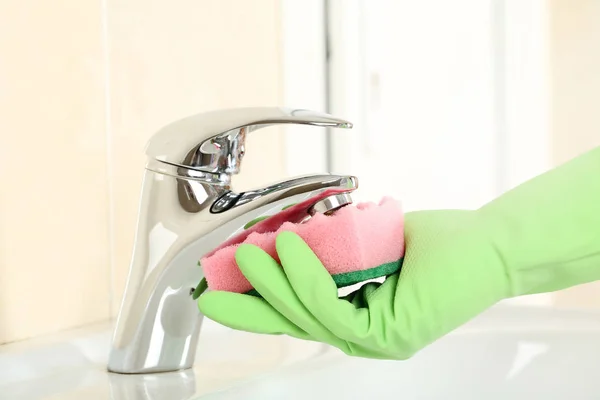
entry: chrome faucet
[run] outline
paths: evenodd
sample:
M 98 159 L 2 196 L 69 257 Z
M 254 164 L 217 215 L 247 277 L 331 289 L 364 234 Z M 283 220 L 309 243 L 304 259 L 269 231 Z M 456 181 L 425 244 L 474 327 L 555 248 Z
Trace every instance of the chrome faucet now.
M 143 182 L 135 240 L 129 274 L 114 334 L 108 365 L 108 371 L 120 373 L 150 373 L 192 368 L 203 318 L 193 298 L 193 290 L 204 277 L 198 262 L 203 256 L 242 230 L 245 224 L 256 217 L 279 211 L 285 205 L 312 199 L 321 213 L 348 201 L 348 196 L 358 185 L 356 177 L 325 174 L 304 176 L 280 182 L 260 189 L 237 193 L 231 188 L 231 176 L 240 172 L 247 134 L 258 129 L 275 124 L 303 124 L 324 127 L 351 128 L 351 123 L 329 115 L 306 110 L 275 108 L 240 108 L 198 114 L 167 125 L 152 137 L 146 147 L 147 162 Z

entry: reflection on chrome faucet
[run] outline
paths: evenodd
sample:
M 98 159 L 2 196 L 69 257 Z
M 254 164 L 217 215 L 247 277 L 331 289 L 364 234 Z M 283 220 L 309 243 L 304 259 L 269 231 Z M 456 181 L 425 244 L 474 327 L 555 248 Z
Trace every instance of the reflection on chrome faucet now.
M 254 218 L 280 209 L 282 205 L 314 198 L 318 200 L 335 193 L 347 193 L 356 189 L 358 184 L 355 177 L 324 174 L 300 177 L 244 193 L 235 193 L 231 187 L 231 176 L 239 173 L 245 150 L 245 139 L 248 134 L 260 128 L 276 124 L 304 124 L 325 127 L 350 128 L 349 122 L 328 115 L 305 110 L 293 110 L 277 108 L 244 108 L 199 114 L 170 124 L 153 136 L 149 142 L 146 151 L 148 158 L 143 182 L 135 242 L 128 280 L 115 331 L 107 369 L 113 372 L 133 374 L 182 370 L 192 367 L 203 317 L 192 298 L 193 289 L 203 277 L 197 263 L 202 256 L 242 230 L 244 225 Z
M 154 374 L 134 374 L 130 375 L 118 374 L 109 374 L 110 400 L 160 400 L 164 399 L 175 400 L 187 400 L 193 397 L 197 391 L 196 380 L 192 370 L 186 370 L 182 371 L 170 372 L 158 375 Z

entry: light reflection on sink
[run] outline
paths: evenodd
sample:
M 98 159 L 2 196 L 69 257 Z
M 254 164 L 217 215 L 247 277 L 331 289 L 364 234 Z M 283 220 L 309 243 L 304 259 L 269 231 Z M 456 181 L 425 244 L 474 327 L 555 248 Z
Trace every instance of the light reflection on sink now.
M 408 361 L 382 361 L 353 358 L 331 353 L 319 359 L 306 362 L 239 385 L 229 390 L 202 397 L 207 400 L 252 399 L 268 400 L 275 399 L 293 400 L 314 397 L 318 399 L 398 399 L 406 400 L 427 399 L 517 399 L 600 399 L 600 380 L 597 376 L 597 369 L 600 358 L 600 313 L 574 312 L 506 307 L 497 307 L 456 332 L 435 343 Z
M 210 321 L 204 322 L 194 369 L 169 373 L 130 375 L 108 373 L 106 369 L 112 326 L 107 324 L 73 331 L 51 337 L 0 346 L 0 400 L 22 400 L 66 400 L 77 399 L 94 400 L 98 399 L 123 400 L 186 400 L 224 388 L 236 382 L 320 355 L 327 349 L 321 344 L 304 342 L 283 336 L 271 337 L 234 331 Z
M 402 362 L 369 360 L 347 357 L 338 351 L 316 343 L 300 341 L 281 336 L 261 336 L 232 331 L 209 321 L 205 322 L 194 369 L 170 373 L 139 375 L 119 375 L 105 372 L 111 327 L 107 325 L 89 328 L 47 338 L 0 346 L 0 399 L 48 400 L 85 399 L 137 400 L 240 399 L 260 400 L 281 399 L 290 400 L 314 397 L 318 399 L 518 399 L 586 399 L 599 398 L 600 382 L 595 373 L 600 354 L 600 312 L 558 311 L 499 306 L 484 314 L 454 333 L 432 345 L 410 360 Z

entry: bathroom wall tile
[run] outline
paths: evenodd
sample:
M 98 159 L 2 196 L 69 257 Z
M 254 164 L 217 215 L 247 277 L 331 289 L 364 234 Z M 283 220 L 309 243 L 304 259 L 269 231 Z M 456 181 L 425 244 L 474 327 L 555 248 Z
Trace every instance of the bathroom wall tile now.
M 42 0 L 0 1 L 0 180 L 3 185 L 0 195 L 0 344 L 109 318 L 108 296 L 109 282 L 107 252 L 107 184 L 104 129 L 103 70 L 101 35 L 100 2 L 73 0 L 50 2 Z
M 248 106 L 280 106 L 281 92 L 281 77 L 279 21 L 279 1 L 265 0 L 249 2 L 241 0 L 215 1 L 182 0 L 174 2 L 138 0 L 122 1 L 108 0 L 110 41 L 111 161 L 113 228 L 113 314 L 118 311 L 127 275 L 132 248 L 142 174 L 145 162 L 144 147 L 149 137 L 165 124 L 189 115 L 213 109 Z M 277 128 L 267 128 L 249 138 L 241 174 L 234 182 L 242 189 L 284 177 L 283 158 L 283 138 Z
M 551 0 L 551 38 L 550 42 L 552 70 L 552 114 L 553 156 L 556 166 L 588 150 L 600 145 L 600 115 L 597 110 L 600 103 L 600 34 L 600 3 L 596 0 L 575 0 L 571 1 Z M 554 304 L 559 307 L 600 308 L 600 281 L 554 293 Z
M 597 110 L 600 99 L 600 34 L 600 26 L 598 22 L 600 15 L 600 3 L 596 0 L 575 0 L 571 1 L 551 0 L 551 38 L 550 42 L 552 70 L 552 118 L 554 146 L 554 159 L 556 163 L 561 163 L 587 150 L 600 145 L 600 115 Z
M 600 309 L 600 281 L 577 286 L 557 292 L 553 296 L 553 305 L 558 308 L 569 308 L 592 309 Z

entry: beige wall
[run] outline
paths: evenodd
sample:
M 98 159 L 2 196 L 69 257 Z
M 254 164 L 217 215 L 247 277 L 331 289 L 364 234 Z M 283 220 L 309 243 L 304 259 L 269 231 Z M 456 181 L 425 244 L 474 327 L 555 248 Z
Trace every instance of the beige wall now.
M 109 297 L 107 203 L 106 150 L 103 75 L 104 68 L 99 4 L 74 0 L 55 2 L 38 1 L 0 2 L 0 178 L 3 188 L 0 198 L 0 343 L 107 318 Z
M 0 176 L 4 188 L 0 197 L 0 344 L 110 318 L 117 312 L 128 268 L 144 160 L 143 148 L 148 137 L 163 125 L 175 119 L 208 109 L 257 105 L 278 105 L 282 99 L 280 49 L 279 4 L 278 0 L 242 1 L 179 0 L 175 2 L 131 0 L 67 0 L 59 2 L 27 0 L 0 2 Z M 235 180 L 243 187 L 281 178 L 284 173 L 282 136 L 272 129 L 249 139 L 247 147 L 264 149 L 261 153 L 249 151 L 243 165 L 244 175 Z M 265 170 L 258 166 L 267 158 L 272 168 Z
M 600 102 L 600 0 L 550 0 L 551 20 L 551 30 L 552 114 L 553 162 L 558 164 L 600 144 L 600 115 L 598 111 Z M 581 286 L 555 294 L 555 303 L 560 306 L 600 307 L 600 282 Z
M 166 122 L 207 109 L 253 105 L 278 105 L 282 98 L 282 79 L 279 0 L 262 0 L 251 2 L 240 0 L 217 1 L 67 0 L 60 2 L 25 0 L 0 2 L 0 178 L 4 186 L 0 196 L 0 343 L 16 340 L 107 319 L 116 314 L 127 273 L 144 161 L 143 147 L 148 137 Z M 600 143 L 600 115 L 596 110 L 600 100 L 600 1 L 595 0 L 551 0 L 552 127 L 554 163 L 559 163 Z M 273 129 L 249 138 L 249 147 L 262 149 L 261 153 L 249 151 L 244 162 L 244 175 L 235 180 L 245 188 L 283 177 L 283 138 Z M 554 294 L 558 306 L 600 307 L 600 284 L 591 284 Z M 260 168 L 266 157 L 272 168 Z
M 561 163 L 590 148 L 600 145 L 600 114 L 598 110 L 600 102 L 600 2 L 596 0 L 551 0 L 551 46 L 552 90 L 552 120 L 554 148 L 553 155 L 555 163 Z

